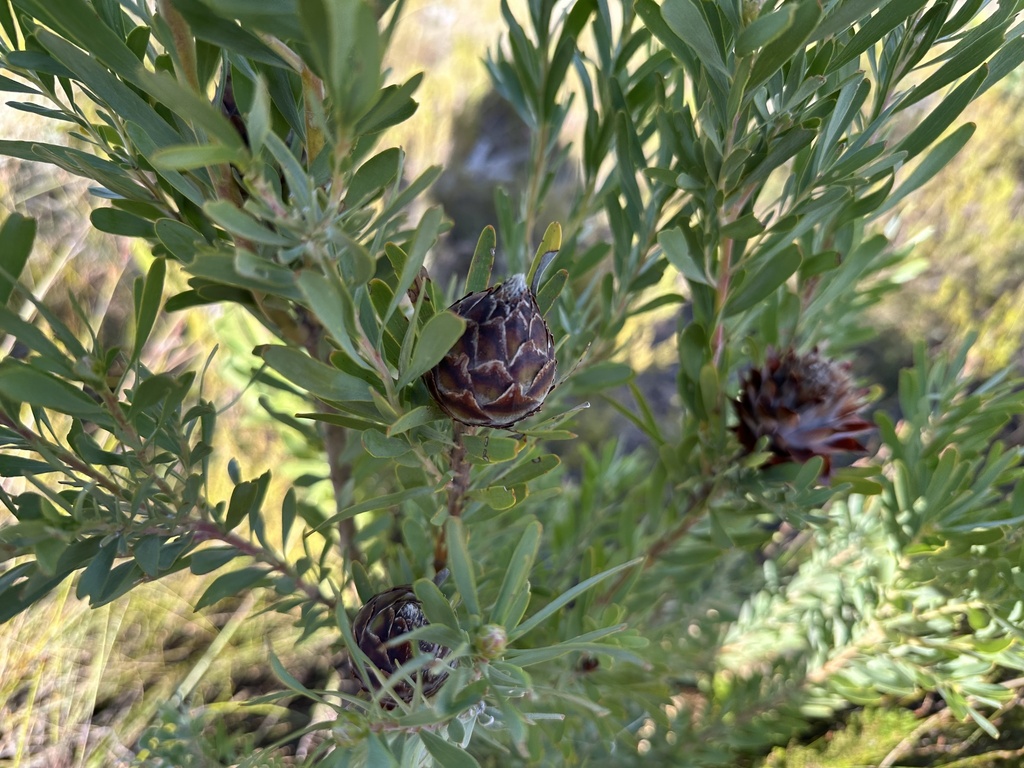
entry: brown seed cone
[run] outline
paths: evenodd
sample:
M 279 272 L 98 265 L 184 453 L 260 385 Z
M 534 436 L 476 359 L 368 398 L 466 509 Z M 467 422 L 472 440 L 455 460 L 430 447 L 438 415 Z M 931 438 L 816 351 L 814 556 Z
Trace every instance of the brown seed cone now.
M 799 355 L 791 349 L 782 354 L 771 350 L 763 367 L 749 369 L 741 380 L 740 396 L 732 402 L 740 423 L 733 429 L 748 452 L 753 450 L 762 436 L 769 436 L 768 449 L 774 454 L 768 465 L 792 462 L 804 463 L 816 455 L 824 458 L 823 477 L 830 475 L 832 455 L 842 451 L 864 453 L 865 448 L 860 439 L 874 427 L 859 414 L 865 405 L 866 390 L 855 389 L 849 373 L 849 365 L 836 363 L 820 356 L 816 348 L 806 355 Z
M 411 586 L 407 585 L 393 588 L 376 595 L 364 604 L 354 619 L 352 626 L 353 634 L 360 648 L 384 677 L 389 677 L 418 654 L 424 654 L 440 660 L 450 654 L 450 648 L 421 640 L 414 649 L 412 640 L 391 644 L 393 640 L 429 623 Z M 435 671 L 429 666 L 416 673 L 425 696 L 433 695 L 447 679 L 447 670 Z M 406 702 L 411 701 L 415 688 L 406 681 L 400 681 L 394 687 L 395 693 Z M 379 687 L 379 680 L 371 672 L 369 682 L 374 688 Z M 392 708 L 396 703 L 388 697 L 381 701 L 385 707 Z
M 466 330 L 442 361 L 425 376 L 427 386 L 439 406 L 452 418 L 467 425 L 507 428 L 539 410 L 554 384 L 556 363 L 553 339 L 537 303 L 522 274 L 516 274 L 500 285 L 465 296 L 449 308 L 467 321 Z

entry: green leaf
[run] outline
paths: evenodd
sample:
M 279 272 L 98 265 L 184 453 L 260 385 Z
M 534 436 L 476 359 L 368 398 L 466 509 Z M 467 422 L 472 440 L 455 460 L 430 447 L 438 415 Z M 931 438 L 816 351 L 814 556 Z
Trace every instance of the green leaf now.
M 367 370 L 374 370 L 372 366 L 358 353 L 353 335 L 357 327 L 354 303 L 345 285 L 334 274 L 332 279 L 311 269 L 304 269 L 299 273 L 296 282 L 311 308 L 327 330 L 341 346 L 351 360 Z
M 73 71 L 75 78 L 87 86 L 96 97 L 120 119 L 139 125 L 156 147 L 182 142 L 182 136 L 132 89 L 122 82 L 100 63 L 105 53 L 90 47 L 89 54 L 48 31 L 41 30 L 36 33 L 37 39 L 60 61 Z M 125 62 L 125 70 L 115 70 L 124 77 L 127 71 L 137 72 L 141 69 L 134 55 L 121 40 L 115 38 L 117 51 L 125 53 L 131 63 Z
M 848 30 L 857 22 L 867 18 L 878 8 L 891 0 L 846 0 L 834 5 L 832 10 L 821 22 L 810 38 L 811 42 L 816 42 Z
M 694 259 L 685 236 L 679 228 L 660 231 L 657 239 L 667 259 L 689 282 L 712 286 L 712 281 L 708 278 L 703 267 Z
M 196 603 L 193 610 L 198 611 L 228 597 L 237 596 L 264 581 L 267 575 L 266 567 L 251 566 L 222 575 L 213 581 Z
M 405 501 L 435 494 L 436 490 L 430 487 L 420 486 L 372 498 L 350 506 L 317 525 L 314 531 L 320 531 L 344 520 L 349 519 L 365 512 L 397 506 Z
M 196 575 L 203 575 L 218 569 L 232 560 L 242 555 L 240 551 L 234 547 L 226 546 L 199 550 L 190 556 L 189 565 L 191 572 Z
M 21 93 L 40 94 L 38 90 L 28 85 L 4 76 L 0 76 L 0 91 Z
M 445 527 L 449 565 L 458 590 L 466 607 L 467 612 L 472 616 L 481 616 L 481 612 L 474 573 L 473 562 L 469 554 L 464 528 L 461 518 L 448 518 Z
M 465 497 L 475 502 L 478 502 L 494 510 L 502 510 L 509 509 L 515 505 L 517 500 L 516 494 L 514 489 L 503 486 L 493 486 L 483 489 L 475 489 L 467 492 Z
M 530 632 L 579 596 L 602 581 L 623 570 L 636 566 L 643 562 L 644 558 L 639 557 L 599 573 L 577 584 L 561 595 L 509 633 L 509 641 L 512 642 Z
M 610 361 L 605 361 L 594 365 L 576 374 L 571 380 L 574 391 L 578 393 L 597 392 L 627 383 L 634 378 L 635 372 L 629 364 Z
M 887 199 L 873 216 L 881 215 L 892 208 L 907 196 L 928 182 L 946 166 L 963 148 L 975 133 L 975 123 L 968 123 L 961 126 L 937 144 L 917 166 L 906 179 Z
M 385 188 L 397 178 L 402 164 L 403 154 L 399 148 L 390 148 L 383 151 L 366 161 L 353 175 L 349 183 L 344 203 L 347 209 L 355 209 L 366 204 L 381 194 Z
M 793 24 L 786 30 L 785 34 L 770 43 L 759 53 L 746 86 L 750 92 L 781 69 L 785 62 L 792 59 L 795 53 L 804 47 L 821 17 L 821 6 L 817 0 L 799 0 L 795 5 Z
M 388 437 L 393 437 L 416 427 L 425 425 L 438 420 L 444 417 L 442 413 L 432 406 L 419 406 L 404 414 L 389 426 L 386 433 Z
M 430 318 L 419 332 L 417 342 L 408 366 L 401 374 L 397 386 L 401 389 L 416 380 L 440 362 L 462 336 L 466 327 L 466 320 L 450 311 L 442 311 Z
M 661 14 L 669 28 L 693 50 L 705 67 L 712 69 L 726 76 L 730 74 L 725 65 L 720 48 L 703 14 L 694 0 L 665 0 L 661 8 Z
M 381 432 L 374 429 L 367 429 L 360 434 L 361 442 L 365 450 L 373 457 L 384 459 L 392 459 L 409 453 L 413 448 L 405 438 L 389 438 Z
M 487 225 L 482 231 L 477 243 L 466 278 L 465 289 L 465 295 L 485 290 L 489 287 L 495 254 L 496 244 L 496 233 L 493 226 Z
M 191 145 L 187 144 L 164 147 L 153 153 L 151 161 L 156 168 L 164 170 L 188 170 L 225 164 L 241 166 L 248 161 L 248 152 L 236 147 L 230 147 L 220 144 Z
M 745 240 L 760 234 L 765 230 L 764 225 L 752 214 L 747 214 L 737 219 L 722 226 L 721 233 L 723 237 L 735 240 Z
M 216 223 L 232 234 L 250 241 L 275 246 L 291 246 L 296 244 L 294 240 L 276 233 L 259 223 L 251 216 L 227 200 L 220 199 L 206 202 L 203 206 L 204 212 Z
M 921 100 L 970 72 L 980 65 L 1002 46 L 1005 36 L 1005 30 L 996 28 L 965 45 L 961 43 L 953 49 L 951 58 L 923 82 L 915 86 L 909 97 L 900 104 L 899 109 L 901 110 Z
M 98 208 L 93 210 L 90 216 L 90 221 L 96 229 L 111 234 L 130 237 L 152 238 L 154 234 L 153 223 L 139 216 L 114 208 Z
M 513 487 L 527 482 L 550 472 L 560 464 L 560 458 L 553 454 L 544 454 L 517 466 L 499 477 L 500 482 L 507 487 Z
M 796 9 L 795 3 L 784 6 L 776 11 L 762 15 L 756 19 L 748 26 L 742 30 L 737 40 L 735 51 L 737 56 L 747 56 L 782 36 L 793 25 Z
M 931 110 L 927 117 L 906 137 L 896 146 L 894 151 L 905 151 L 909 160 L 926 148 L 942 134 L 963 111 L 973 99 L 987 75 L 987 66 L 982 66 L 948 95 L 938 106 Z
M 132 553 L 139 566 L 148 577 L 155 578 L 160 574 L 160 549 L 168 538 L 155 535 L 148 535 L 139 540 L 134 547 Z
M 370 731 L 366 738 L 367 741 L 366 768 L 399 768 L 399 762 L 378 735 Z
M 729 296 L 725 312 L 726 316 L 733 316 L 750 308 L 764 300 L 780 287 L 799 269 L 802 259 L 799 247 L 791 243 L 766 262 L 752 264 L 741 273 L 746 277 L 735 293 Z
M 297 349 L 279 345 L 268 345 L 257 349 L 257 353 L 265 360 L 268 365 L 288 380 L 313 394 L 326 400 L 349 401 L 371 401 L 370 388 L 365 381 L 313 359 Z
M 13 212 L 8 216 L 0 230 L 0 302 L 0 308 L 8 303 L 14 287 L 28 261 L 33 245 L 36 232 L 36 220 Z
M 166 270 L 166 261 L 162 258 L 155 258 L 148 272 L 141 290 L 136 289 L 135 300 L 135 314 L 136 328 L 133 348 L 132 359 L 137 360 L 154 326 L 159 310 Z
M 830 64 L 829 70 L 834 71 L 857 58 L 925 5 L 929 0 L 892 0 L 876 13 L 864 24 L 860 27 L 850 42 L 840 49 Z M 862 9 L 858 3 L 856 7 L 858 14 Z M 846 31 L 842 30 L 835 28 L 835 32 Z
M 104 425 L 110 425 L 110 417 L 90 397 L 70 384 L 50 374 L 36 369 L 21 361 L 8 357 L 0 363 L 0 394 L 12 400 L 55 410 L 69 415 L 91 420 Z
M 482 462 L 491 463 L 500 463 L 514 459 L 524 446 L 524 442 L 514 438 L 489 435 L 463 435 L 462 440 L 468 456 L 471 460 L 478 459 Z
M 539 292 L 535 296 L 539 310 L 542 315 L 546 315 L 560 295 L 567 282 L 569 274 L 566 269 L 560 269 L 542 286 Z
M 76 598 L 81 599 L 89 598 L 91 603 L 98 601 L 109 579 L 117 551 L 117 541 L 113 540 L 100 547 L 85 569 L 80 578 L 76 590 Z
M 271 476 L 269 470 L 255 480 L 242 482 L 236 485 L 231 494 L 224 526 L 231 531 L 236 527 L 247 517 L 258 512 L 264 500 Z
M 184 262 L 190 262 L 194 259 L 199 248 L 206 242 L 199 232 L 186 224 L 173 219 L 163 218 L 156 221 L 154 225 L 154 234 L 175 259 Z
M 446 741 L 441 737 L 430 731 L 423 729 L 419 731 L 419 735 L 425 746 L 438 765 L 447 768 L 481 768 L 477 760 L 471 755 L 459 747 Z
M 490 621 L 501 626 L 508 626 L 511 610 L 517 598 L 523 591 L 528 589 L 528 579 L 538 552 L 543 528 L 535 519 L 528 524 L 507 566 L 497 598 L 491 613 Z
M 436 624 L 448 627 L 458 633 L 462 631 L 454 611 L 448 600 L 434 582 L 428 579 L 418 579 L 413 586 L 417 597 L 420 601 L 427 619 L 432 625 Z

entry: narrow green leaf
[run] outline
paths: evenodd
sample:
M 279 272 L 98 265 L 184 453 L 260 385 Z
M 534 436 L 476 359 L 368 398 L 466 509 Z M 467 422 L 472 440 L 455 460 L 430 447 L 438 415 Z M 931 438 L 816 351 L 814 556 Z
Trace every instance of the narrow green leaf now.
M 747 214 L 737 219 L 722 226 L 721 231 L 722 236 L 734 240 L 745 240 L 760 234 L 765 230 L 764 225 L 752 214 Z
M 12 400 L 50 409 L 73 416 L 92 420 L 102 424 L 110 424 L 110 417 L 88 395 L 65 381 L 45 372 L 38 370 L 19 360 L 9 357 L 0 362 L 0 394 Z
M 821 15 L 821 7 L 818 0 L 799 0 L 795 5 L 794 20 L 785 33 L 764 47 L 754 62 L 747 85 L 748 92 L 752 92 L 754 88 L 762 83 L 774 74 L 800 50 L 805 46 Z
M 234 529 L 247 517 L 255 511 L 258 512 L 263 502 L 270 480 L 270 473 L 269 471 L 256 480 L 243 482 L 236 485 L 231 495 L 225 520 L 225 525 L 228 530 Z
M 311 308 L 327 330 L 342 347 L 350 359 L 366 370 L 375 370 L 359 353 L 353 335 L 356 329 L 355 307 L 351 296 L 342 282 L 338 279 L 332 280 L 312 269 L 304 269 L 298 275 L 296 282 Z
M 155 168 L 169 170 L 188 170 L 225 164 L 231 164 L 240 166 L 246 163 L 248 153 L 242 149 L 235 147 L 230 147 L 220 144 L 205 144 L 203 145 L 179 145 L 165 147 L 154 152 L 151 161 Z
M 360 438 L 362 444 L 367 453 L 374 457 L 384 459 L 393 459 L 406 454 L 412 450 L 410 443 L 405 438 L 389 438 L 381 432 L 374 429 L 368 429 L 361 433 Z
M 560 295 L 567 282 L 569 274 L 566 269 L 560 269 L 543 285 L 535 297 L 540 311 L 542 315 L 546 315 Z
M 448 519 L 445 526 L 449 565 L 458 590 L 468 613 L 472 616 L 482 616 L 481 612 L 474 573 L 473 562 L 469 554 L 465 533 L 461 519 L 452 517 Z
M 8 303 L 14 287 L 28 261 L 33 245 L 36 232 L 36 220 L 13 212 L 8 216 L 0 230 L 0 302 L 0 308 Z
M 100 547 L 85 569 L 80 578 L 76 590 L 76 598 L 81 599 L 89 598 L 90 602 L 94 602 L 98 600 L 109 579 L 117 551 L 117 541 L 111 541 Z
M 737 56 L 748 56 L 769 43 L 775 40 L 787 32 L 793 24 L 797 7 L 793 4 L 788 4 L 775 11 L 763 15 L 754 20 L 750 25 L 743 29 L 737 40 L 735 51 Z
M 371 401 L 369 385 L 365 381 L 313 359 L 297 349 L 279 345 L 268 345 L 257 349 L 257 353 L 266 361 L 268 365 L 288 380 L 315 395 L 327 400 L 350 401 Z
M 166 261 L 162 258 L 156 258 L 148 271 L 141 291 L 136 291 L 135 302 L 135 337 L 133 346 L 132 359 L 137 360 L 155 324 L 159 311 L 161 301 L 166 270 Z
M 366 768 L 399 768 L 399 762 L 391 752 L 379 736 L 371 731 L 367 736 Z
M 685 236 L 679 228 L 660 231 L 657 239 L 667 259 L 689 282 L 707 285 L 713 284 L 706 274 L 703 266 L 694 259 Z
M 227 597 L 237 596 L 257 585 L 266 578 L 267 574 L 266 568 L 258 566 L 251 566 L 222 575 L 213 581 L 196 603 L 193 610 L 198 611 Z
M 428 496 L 437 492 L 434 488 L 421 486 L 379 496 L 353 505 L 332 516 L 317 526 L 313 531 L 319 531 L 363 513 L 396 506 L 407 500 Z
M 830 65 L 829 70 L 834 71 L 846 64 L 857 59 L 866 51 L 886 35 L 892 32 L 896 27 L 923 7 L 929 0 L 892 0 L 860 27 L 849 43 L 839 50 Z M 855 7 L 859 14 L 861 7 Z M 842 31 L 835 28 L 835 32 Z
M 447 768 L 481 768 L 477 760 L 471 755 L 459 747 L 446 741 L 438 735 L 426 729 L 419 730 L 419 735 L 427 750 L 434 759 L 437 765 Z
M 906 179 L 887 199 L 874 215 L 878 216 L 891 209 L 907 196 L 928 182 L 954 158 L 973 136 L 976 127 L 974 123 L 966 123 L 939 142 L 917 166 Z
M 507 627 L 511 608 L 522 591 L 528 589 L 528 579 L 539 549 L 542 527 L 535 519 L 528 524 L 507 566 L 490 619 L 492 623 Z
M 467 321 L 450 311 L 442 311 L 430 318 L 420 331 L 408 368 L 402 372 L 397 385 L 399 390 L 411 383 L 435 366 L 449 352 L 465 331 Z
M 293 239 L 276 233 L 259 223 L 251 216 L 227 200 L 220 199 L 206 202 L 203 206 L 205 213 L 216 223 L 232 234 L 250 241 L 275 246 L 289 246 L 297 244 Z
M 987 66 L 984 65 L 959 85 L 905 138 L 896 146 L 894 151 L 906 151 L 908 159 L 920 153 L 939 137 L 963 111 L 973 99 L 987 75 Z
M 419 406 L 404 414 L 401 417 L 388 427 L 386 434 L 390 437 L 396 436 L 416 427 L 424 425 L 443 418 L 443 414 L 433 407 L 429 406 Z
M 200 550 L 191 554 L 189 561 L 189 567 L 191 572 L 196 575 L 203 575 L 218 569 L 232 560 L 242 555 L 240 551 L 234 547 L 227 546 L 223 547 L 216 547 Z
M 599 573 L 575 585 L 532 616 L 508 634 L 511 643 L 530 632 L 579 596 L 602 581 L 621 571 L 643 563 L 644 557 L 639 557 Z
M 507 487 L 520 485 L 550 472 L 560 464 L 560 458 L 553 454 L 546 454 L 536 457 L 516 467 L 499 477 L 500 482 Z
M 482 291 L 489 287 L 492 269 L 495 255 L 496 241 L 496 233 L 493 226 L 487 225 L 482 231 L 477 243 L 470 265 L 465 284 L 465 294 Z
M 493 486 L 483 489 L 475 489 L 467 492 L 466 497 L 474 502 L 478 502 L 494 510 L 505 510 L 515 506 L 517 499 L 514 489 L 503 486 Z
M 694 0 L 666 0 L 661 7 L 661 14 L 669 28 L 693 50 L 705 67 L 715 70 L 728 77 L 729 71 L 725 65 L 720 48 L 703 14 Z
M 972 71 L 998 50 L 1002 46 L 1005 36 L 1005 30 L 996 28 L 961 48 L 962 43 L 954 49 L 953 56 L 923 82 L 916 86 L 907 99 L 900 104 L 899 109 L 901 110 L 921 100 Z
M 464 435 L 462 438 L 467 454 L 471 461 L 476 458 L 487 463 L 499 463 L 514 459 L 524 446 L 524 442 L 514 438 L 489 435 Z
M 353 209 L 366 204 L 381 194 L 387 186 L 397 178 L 401 167 L 403 154 L 399 148 L 389 148 L 372 157 L 361 165 L 351 178 L 346 194 L 345 203 L 346 208 Z
M 743 272 L 746 278 L 737 291 L 728 298 L 725 316 L 733 316 L 750 308 L 765 299 L 781 286 L 799 269 L 802 259 L 799 246 L 791 244 L 772 257 L 768 262 L 756 264 L 756 269 L 748 269 Z
M 413 586 L 415 592 L 422 605 L 426 617 L 430 623 L 445 626 L 457 632 L 462 632 L 455 613 L 448 600 L 434 582 L 428 579 L 418 579 Z
M 289 689 L 298 693 L 305 697 L 321 703 L 326 703 L 321 696 L 305 686 L 292 675 L 287 670 L 273 651 L 268 651 L 271 669 L 276 677 Z
M 0 91 L 21 93 L 40 94 L 38 90 L 28 85 L 4 76 L 0 76 Z
M 90 221 L 96 229 L 111 234 L 130 237 L 152 238 L 154 234 L 153 222 L 125 211 L 113 208 L 96 208 L 90 215 Z
M 891 0 L 846 0 L 833 6 L 833 10 L 824 18 L 810 38 L 810 42 L 816 42 L 848 30 L 856 23 L 867 18 L 878 8 Z

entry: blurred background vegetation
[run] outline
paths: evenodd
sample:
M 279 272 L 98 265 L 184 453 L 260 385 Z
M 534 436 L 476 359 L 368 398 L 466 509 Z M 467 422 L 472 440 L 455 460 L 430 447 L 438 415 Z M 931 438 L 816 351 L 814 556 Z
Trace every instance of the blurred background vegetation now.
M 330 650 L 315 636 L 289 657 L 299 633 L 279 614 L 258 615 L 261 606 L 250 597 L 228 600 L 197 614 L 192 607 L 210 581 L 181 574 L 138 588 L 115 603 L 93 610 L 71 597 L 68 582 L 50 599 L 0 627 L 0 766 L 128 765 L 136 747 L 158 729 L 166 765 L 227 765 L 251 743 L 267 743 L 316 716 L 301 699 L 288 710 L 237 704 L 277 687 L 264 663 L 269 642 L 305 686 L 325 688 L 337 683 Z M 1024 78 L 1016 75 L 990 90 L 963 115 L 979 127 L 968 147 L 925 188 L 891 212 L 882 224 L 913 257 L 904 288 L 874 311 L 871 320 L 882 333 L 860 354 L 860 370 L 888 387 L 881 402 L 891 408 L 898 368 L 908 363 L 915 340 L 952 348 L 976 332 L 971 365 L 978 374 L 1024 364 Z M 447 167 L 433 194 L 455 224 L 433 264 L 442 275 L 459 267 L 484 224 L 496 223 L 492 194 L 497 185 L 513 188 L 523 179 L 527 134 L 512 111 L 491 92 L 483 58 L 503 30 L 497 5 L 476 0 L 411 0 L 391 52 L 396 80 L 427 70 L 416 117 L 394 130 L 392 140 L 406 149 L 410 178 L 434 163 Z M 77 307 L 113 346 L 130 330 L 132 281 L 147 269 L 150 258 L 143 244 L 106 235 L 90 228 L 88 183 L 49 166 L 0 158 L 0 208 L 39 218 L 40 239 L 25 279 L 74 328 Z M 236 458 L 247 478 L 273 466 L 279 477 L 315 488 L 324 471 L 322 462 L 272 414 L 287 410 L 287 394 L 251 386 L 250 349 L 270 339 L 235 306 L 220 305 L 162 317 L 146 351 L 155 370 L 200 365 L 213 355 L 205 385 L 224 412 L 212 496 L 229 494 L 228 461 Z M 915 701 L 889 712 L 860 711 L 797 744 L 764 756 L 764 766 L 947 765 L 1020 765 L 1022 738 L 1009 750 L 979 743 L 975 728 L 953 722 L 934 701 Z M 647 372 L 641 384 L 653 403 L 671 408 L 674 374 L 658 355 L 659 314 L 651 312 L 625 326 L 631 364 Z M 0 134 L 11 139 L 34 138 L 68 144 L 48 120 L 0 107 Z M 1024 733 L 1008 706 L 1001 726 L 1010 741 Z M 603 425 L 611 414 L 587 422 Z M 905 121 L 920 119 L 908 109 Z M 567 212 L 551 210 L 552 221 Z M 585 454 L 576 461 L 599 461 Z

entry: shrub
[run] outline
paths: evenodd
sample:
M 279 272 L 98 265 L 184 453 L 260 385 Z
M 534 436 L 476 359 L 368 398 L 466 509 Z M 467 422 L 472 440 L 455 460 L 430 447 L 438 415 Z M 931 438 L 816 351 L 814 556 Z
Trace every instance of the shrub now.
M 531 2 L 521 17 L 502 5 L 508 36 L 486 62 L 495 87 L 531 129 L 530 172 L 517 198 L 496 189 L 497 229 L 486 227 L 456 292 L 432 281 L 423 264 L 448 224 L 440 208 L 418 206 L 440 169 L 406 179 L 403 149 L 387 145 L 388 129 L 414 116 L 420 75 L 392 83 L 383 64 L 403 4 L 200 0 L 13 0 L 0 6 L 5 90 L 38 98 L 10 106 L 70 123 L 70 146 L 3 140 L 0 153 L 53 164 L 96 182 L 95 228 L 145 241 L 155 258 L 134 289 L 134 336 L 121 348 L 78 334 L 16 282 L 31 252 L 35 223 L 13 213 L 0 231 L 0 327 L 18 346 L 0 365 L 0 476 L 24 479 L 0 495 L 15 520 L 0 529 L 0 621 L 29 608 L 74 574 L 78 598 L 103 606 L 140 584 L 182 571 L 216 575 L 195 608 L 258 589 L 268 609 L 294 617 L 304 636 L 328 632 L 347 655 L 348 687 L 310 691 L 270 652 L 267 660 L 288 695 L 309 697 L 328 709 L 311 765 L 442 765 L 661 762 L 735 766 L 846 706 L 931 691 L 992 734 L 986 714 L 1012 695 L 997 673 L 1021 666 L 1022 453 L 998 439 L 1024 398 L 1009 375 L 972 383 L 962 374 L 966 350 L 919 360 L 900 376 L 900 422 L 877 412 L 871 458 L 843 462 L 841 451 L 866 452 L 865 392 L 839 360 L 858 342 L 883 343 L 863 321 L 864 310 L 897 287 L 906 253 L 893 251 L 881 224 L 967 144 L 975 125 L 955 123 L 966 106 L 1024 61 L 1018 3 L 849 0 L 769 2 L 639 1 L 633 4 Z M 277 510 L 264 504 L 273 475 L 242 479 L 233 464 L 230 498 L 210 498 L 218 408 L 203 392 L 203 370 L 150 370 L 143 362 L 147 338 L 160 314 L 237 303 L 277 339 L 256 349 L 254 383 L 302 402 L 278 420 L 324 458 L 335 504 L 328 509 L 298 483 Z M 485 350 L 500 342 L 514 357 L 524 316 L 540 357 L 549 326 L 560 377 L 494 428 L 453 422 L 456 389 L 475 385 L 475 404 L 518 397 L 504 377 L 547 376 Z M 627 354 L 631 332 L 655 310 L 674 323 L 676 385 L 668 407 L 653 410 Z M 501 323 L 443 309 L 456 298 L 511 279 L 504 303 L 534 303 Z M 579 168 L 568 221 L 544 227 L 553 181 L 571 163 Z M 601 428 L 617 413 L 644 439 L 628 452 Z M 183 750 L 179 728 L 172 746 L 140 746 L 140 762 Z M 188 288 L 164 300 L 167 271 L 187 276 Z M 499 244 L 511 275 L 491 275 Z M 568 129 L 574 102 L 584 111 L 578 136 Z M 270 747 L 242 764 L 278 759 Z M 33 301 L 35 322 L 16 310 Z

